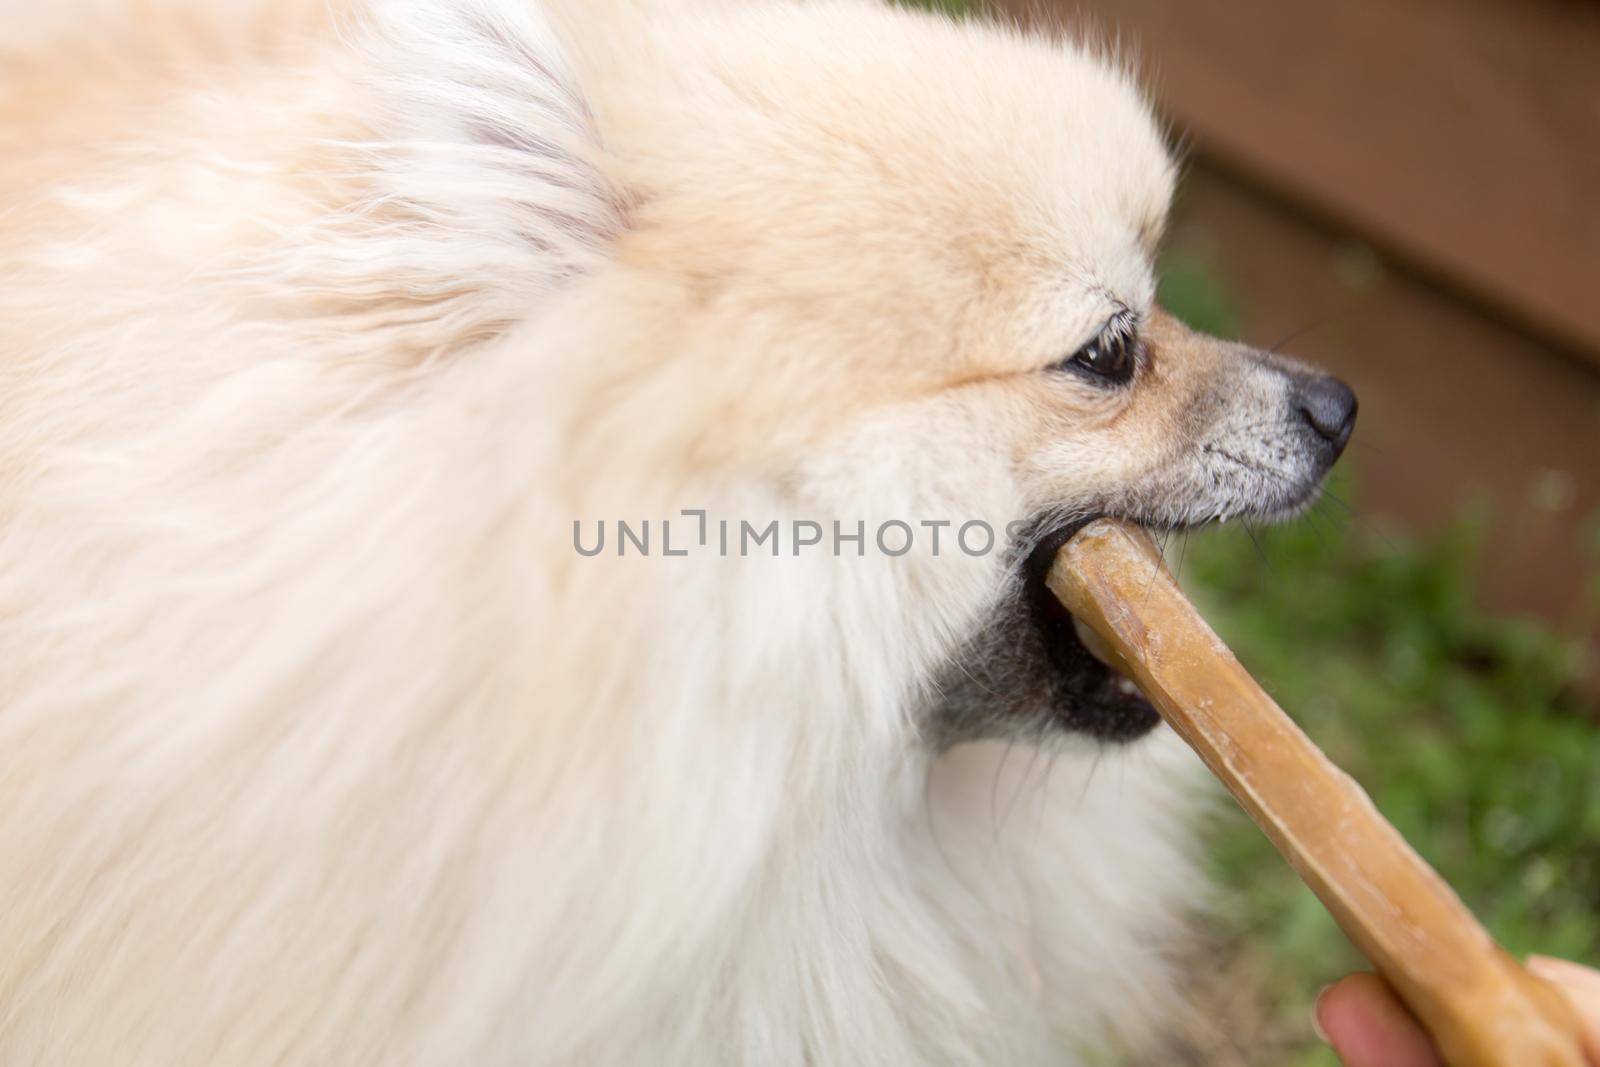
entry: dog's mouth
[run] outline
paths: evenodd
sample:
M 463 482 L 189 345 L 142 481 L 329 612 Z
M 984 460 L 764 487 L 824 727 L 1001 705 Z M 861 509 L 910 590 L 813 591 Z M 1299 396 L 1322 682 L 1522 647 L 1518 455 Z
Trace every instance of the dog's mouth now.
M 934 680 L 928 713 L 932 740 L 939 747 L 984 737 L 1011 737 L 1059 729 L 1104 742 L 1128 742 L 1143 736 L 1160 722 L 1158 713 L 1133 682 L 1093 651 L 1100 642 L 1061 605 L 1044 581 L 1059 548 L 1082 526 L 1080 522 L 1029 540 L 1014 586 Z
M 1077 523 L 1043 537 L 1024 562 L 1024 597 L 1031 624 L 1037 634 L 1059 698 L 1052 702 L 1052 712 L 1064 727 L 1106 741 L 1127 741 L 1143 736 L 1160 721 L 1158 712 L 1132 680 L 1106 661 L 1101 641 L 1082 622 L 1069 613 L 1047 586 L 1045 578 L 1059 550 L 1085 523 Z

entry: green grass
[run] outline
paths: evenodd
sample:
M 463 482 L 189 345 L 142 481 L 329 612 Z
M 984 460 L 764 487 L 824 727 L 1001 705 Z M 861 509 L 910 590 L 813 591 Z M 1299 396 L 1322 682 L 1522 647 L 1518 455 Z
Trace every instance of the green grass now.
M 1582 698 L 1583 643 L 1542 622 L 1497 616 L 1481 608 L 1472 576 L 1481 571 L 1483 516 L 1462 515 L 1443 535 L 1417 541 L 1346 504 L 1328 502 L 1297 524 L 1268 531 L 1226 529 L 1197 534 L 1183 556 L 1184 575 L 1211 621 L 1257 677 L 1334 759 L 1361 781 L 1385 815 L 1452 884 L 1497 937 L 1514 953 L 1540 952 L 1600 963 L 1600 736 L 1594 707 Z M 1258 985 L 1259 1013 L 1279 1021 L 1276 1047 L 1261 1063 L 1333 1065 L 1305 1024 L 1316 990 L 1362 963 L 1320 906 L 1253 826 L 1230 806 L 1209 854 L 1221 888 L 1219 940 Z M 1234 304 L 1201 255 L 1179 250 L 1165 267 L 1162 302 L 1199 328 L 1226 333 L 1238 318 Z M 1359 500 L 1347 474 L 1333 488 L 1342 500 Z
M 1223 530 L 1196 536 L 1183 565 L 1205 613 L 1256 676 L 1335 760 L 1362 782 L 1385 815 L 1452 884 L 1498 938 L 1514 953 L 1541 952 L 1600 962 L 1600 732 L 1578 689 L 1582 667 L 1581 645 L 1536 622 L 1496 617 L 1478 608 L 1471 579 L 1478 561 L 1476 524 L 1464 520 L 1442 537 L 1415 543 L 1394 532 L 1379 537 L 1361 519 L 1338 519 L 1325 507 L 1321 517 L 1257 535 L 1260 549 L 1241 531 Z M 1236 952 L 1251 954 L 1272 1014 L 1303 1019 L 1318 988 L 1360 964 L 1326 914 L 1253 826 L 1229 809 L 1210 853 L 1222 889 L 1221 938 Z

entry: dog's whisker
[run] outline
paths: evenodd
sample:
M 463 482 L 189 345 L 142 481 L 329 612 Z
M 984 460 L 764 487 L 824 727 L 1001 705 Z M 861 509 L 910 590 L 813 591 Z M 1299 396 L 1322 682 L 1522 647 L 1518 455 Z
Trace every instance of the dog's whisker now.
M 1349 310 L 1344 310 L 1330 314 L 1306 324 L 1292 331 L 1275 342 L 1267 346 L 1264 351 L 1269 354 L 1277 354 L 1281 352 L 1282 347 L 1311 333 L 1332 324 L 1349 318 L 1353 313 Z
M 1263 564 L 1270 569 L 1271 564 L 1261 543 L 1247 519 L 1241 518 L 1239 524 L 1246 534 Z

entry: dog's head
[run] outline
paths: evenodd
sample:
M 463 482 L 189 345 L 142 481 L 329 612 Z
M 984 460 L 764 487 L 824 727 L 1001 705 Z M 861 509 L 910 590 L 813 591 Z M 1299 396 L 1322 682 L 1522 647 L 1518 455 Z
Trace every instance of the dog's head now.
M 1266 352 L 1193 333 L 1157 306 L 1155 258 L 1173 190 L 1174 164 L 1148 107 L 1123 67 L 1090 49 L 863 3 L 731 5 L 663 25 L 650 72 L 597 95 L 595 112 L 632 215 L 617 251 L 651 338 L 672 337 L 673 360 L 649 368 L 706 415 L 683 436 L 699 462 L 772 474 L 806 506 L 827 517 L 988 522 L 1000 529 L 1021 518 L 1029 544 L 996 566 L 1017 580 L 974 584 L 987 606 L 951 629 L 973 635 L 956 678 L 977 676 L 970 709 L 953 678 L 937 716 L 955 738 L 1008 721 L 1000 690 L 1100 736 L 1134 735 L 1154 721 L 1150 708 L 1080 652 L 1070 627 L 1029 591 L 1024 556 L 1047 535 L 1086 516 L 1112 514 L 1167 529 L 1233 518 L 1276 520 L 1308 504 L 1351 433 L 1356 399 L 1342 383 Z M 971 566 L 947 545 L 948 567 Z

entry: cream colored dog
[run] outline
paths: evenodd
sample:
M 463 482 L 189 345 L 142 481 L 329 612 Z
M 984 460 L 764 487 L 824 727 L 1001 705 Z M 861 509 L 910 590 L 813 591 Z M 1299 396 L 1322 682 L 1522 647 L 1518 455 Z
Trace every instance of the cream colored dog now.
M 0 132 L 0 1063 L 11 1065 L 1058 1065 L 1146 1040 L 1171 1002 L 1170 957 L 1186 905 L 1202 893 L 1187 859 L 1190 761 L 1152 727 L 1150 706 L 1088 655 L 1030 575 L 1062 527 L 1102 512 L 1171 527 L 1304 505 L 1348 434 L 1354 399 L 1330 378 L 1187 332 L 1153 307 L 1152 263 L 1174 177 L 1160 134 L 1126 73 L 1090 50 L 857 1 L 475 0 L 85 4 L 5 6 Z

